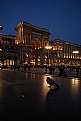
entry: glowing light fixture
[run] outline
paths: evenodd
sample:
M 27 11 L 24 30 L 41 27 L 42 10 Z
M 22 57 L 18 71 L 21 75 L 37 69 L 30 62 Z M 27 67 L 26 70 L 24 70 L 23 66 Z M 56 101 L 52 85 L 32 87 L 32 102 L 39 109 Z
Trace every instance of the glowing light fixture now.
M 0 49 L 1 52 L 3 50 L 1 49 Z
M 75 54 L 79 53 L 79 51 L 73 51 L 74 55 Z
M 52 49 L 52 47 L 50 46 L 45 46 L 45 50 L 46 48 L 48 51 L 48 57 L 47 62 L 48 60 L 47 64 L 49 65 L 49 50 Z
M 4 29 L 3 28 L 0 24 L 0 30 Z
M 51 49 L 53 47 L 49 46 L 45 46 L 45 49 Z

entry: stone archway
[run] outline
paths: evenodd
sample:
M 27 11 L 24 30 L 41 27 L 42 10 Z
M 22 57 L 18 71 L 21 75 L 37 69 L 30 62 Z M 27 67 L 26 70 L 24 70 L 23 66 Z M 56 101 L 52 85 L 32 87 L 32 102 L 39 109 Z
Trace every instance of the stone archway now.
M 16 32 L 16 43 L 18 44 L 23 43 L 24 44 L 28 44 L 32 42 L 32 39 L 33 41 L 35 37 L 36 38 L 40 40 L 41 46 L 44 46 L 44 43 L 49 43 L 49 37 L 51 33 L 50 33 L 48 29 L 44 28 L 39 28 L 41 27 L 34 26 L 29 23 L 25 22 L 20 22 L 20 24 L 19 22 L 15 28 Z
M 25 47 L 27 50 L 26 49 L 27 54 L 29 54 L 30 61 L 32 61 L 32 56 L 39 56 L 40 53 L 42 58 L 42 52 L 40 48 L 44 48 L 44 46 L 46 46 L 49 42 L 49 37 L 51 33 L 49 33 L 49 30 L 44 28 L 39 28 L 41 27 L 34 26 L 29 23 L 25 22 L 20 22 L 20 24 L 19 22 L 15 28 L 16 32 L 16 38 L 17 36 L 16 42 L 17 44 L 22 45 L 23 51 Z M 22 56 L 24 55 L 20 53 L 22 53 L 21 51 L 19 52 L 21 57 L 20 59 L 23 59 L 19 61 L 21 61 L 22 64 L 24 59 Z M 38 57 L 33 60 L 38 59 L 39 59 Z M 30 52 L 29 53 L 29 49 L 27 48 L 30 48 Z M 30 47 L 26 47 L 26 46 L 30 46 Z
M 32 47 L 35 49 L 39 49 L 41 47 L 41 43 L 39 39 L 37 38 L 33 38 L 32 41 Z

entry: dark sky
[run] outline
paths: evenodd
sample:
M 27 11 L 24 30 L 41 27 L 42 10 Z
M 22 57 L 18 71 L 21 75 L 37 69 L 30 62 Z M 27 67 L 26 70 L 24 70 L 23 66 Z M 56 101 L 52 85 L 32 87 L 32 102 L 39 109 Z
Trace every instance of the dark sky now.
M 4 28 L 4 30 L 0 31 L 3 34 L 7 34 L 7 35 L 11 34 L 12 35 L 16 35 L 16 33 L 14 29 L 17 23 L 21 21 L 23 21 L 31 23 L 31 24 L 42 28 L 46 28 L 50 30 L 48 31 L 52 33 L 51 34 L 50 38 L 51 40 L 58 39 L 62 39 L 66 41 L 75 43 L 80 44 L 81 44 L 81 0 L 0 0 L 0 26 L 1 24 Z

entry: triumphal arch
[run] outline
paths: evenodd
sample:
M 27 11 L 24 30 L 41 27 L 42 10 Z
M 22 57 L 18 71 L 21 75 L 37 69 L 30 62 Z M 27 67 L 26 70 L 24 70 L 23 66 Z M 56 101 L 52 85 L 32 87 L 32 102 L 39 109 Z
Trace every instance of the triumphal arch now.
M 46 65 L 45 46 L 47 46 L 49 43 L 49 39 L 50 33 L 48 29 L 38 27 L 30 24 L 30 23 L 25 22 L 21 22 L 17 24 L 15 28 L 16 32 L 16 44 L 18 45 L 20 54 L 20 59 L 21 63 L 22 63 L 26 62 L 31 64 L 34 65 L 40 65 L 45 63 Z

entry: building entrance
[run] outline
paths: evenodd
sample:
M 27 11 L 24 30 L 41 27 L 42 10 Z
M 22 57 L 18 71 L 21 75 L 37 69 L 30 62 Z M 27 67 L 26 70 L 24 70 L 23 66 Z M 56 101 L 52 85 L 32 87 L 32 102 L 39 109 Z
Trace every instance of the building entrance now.
M 44 55 L 43 48 L 45 48 L 46 44 L 47 46 L 49 42 L 49 39 L 50 33 L 48 29 L 42 28 L 35 26 L 31 25 L 30 23 L 24 22 L 20 22 L 20 24 L 19 22 L 15 28 L 16 32 L 16 38 L 17 36 L 16 43 L 17 44 L 18 44 L 20 48 L 19 50 L 20 56 L 20 62 L 23 63 L 26 61 L 27 61 L 27 63 L 35 65 L 42 64 L 43 64 Z

